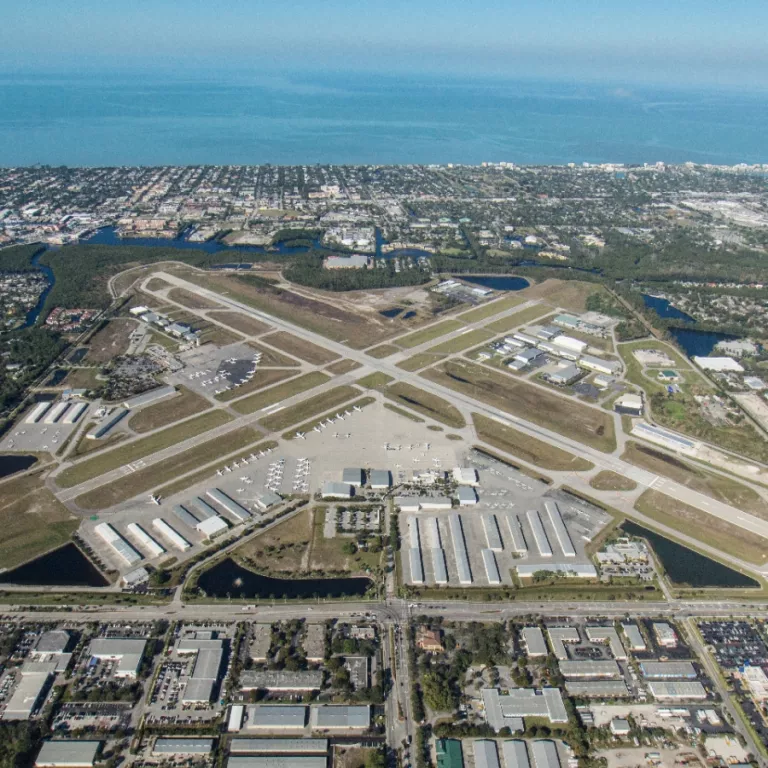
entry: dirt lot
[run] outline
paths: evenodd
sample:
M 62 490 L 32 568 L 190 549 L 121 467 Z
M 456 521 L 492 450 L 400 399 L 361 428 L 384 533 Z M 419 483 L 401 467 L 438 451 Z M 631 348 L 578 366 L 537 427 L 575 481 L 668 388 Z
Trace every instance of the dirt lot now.
M 128 350 L 130 333 L 139 325 L 136 320 L 129 318 L 114 318 L 103 328 L 94 335 L 89 343 L 89 350 L 84 360 L 85 363 L 100 364 L 107 363 L 115 357 L 122 355 Z
M 503 373 L 499 373 L 466 361 L 450 360 L 438 366 L 424 371 L 421 376 L 456 390 L 522 418 L 605 452 L 612 452 L 615 448 L 615 435 L 612 417 L 603 411 L 571 401 Z
M 583 471 L 592 469 L 594 465 L 588 461 L 491 419 L 478 414 L 473 414 L 473 420 L 476 428 L 477 434 L 480 439 L 496 448 L 542 468 L 559 471 Z
M 214 311 L 207 314 L 209 317 L 249 336 L 256 336 L 269 330 L 270 326 L 255 319 L 238 312 L 230 311 Z
M 67 542 L 80 523 L 44 486 L 40 474 L 36 473 L 0 484 L 0 562 L 3 567 L 11 568 Z
M 264 337 L 263 341 L 287 353 L 295 356 L 309 363 L 316 365 L 324 365 L 339 359 L 338 355 L 325 349 L 286 332 L 280 331 Z
M 756 491 L 732 479 L 710 472 L 671 456 L 651 447 L 632 441 L 628 441 L 622 459 L 645 469 L 673 480 L 714 498 L 762 518 L 768 520 L 768 505 Z
M 136 432 L 141 433 L 165 426 L 203 411 L 210 407 L 209 402 L 203 397 L 190 391 L 186 387 L 180 386 L 177 395 L 142 409 L 132 416 L 127 425 Z
M 234 551 L 233 556 L 245 566 L 263 571 L 265 562 L 269 564 L 270 570 L 283 572 L 294 573 L 302 570 L 302 562 L 312 537 L 312 510 L 307 508 L 285 521 L 275 526 L 265 533 L 255 537 Z
M 766 552 L 766 540 L 740 527 L 688 505 L 653 489 L 648 489 L 641 495 L 634 507 L 641 513 L 654 520 L 691 536 L 710 546 L 751 563 L 764 565 L 768 559 Z
M 521 292 L 526 299 L 539 298 L 553 306 L 576 312 L 586 312 L 586 300 L 591 294 L 604 291 L 602 287 L 593 283 L 570 280 L 547 279 L 543 282 L 525 289 Z
M 598 490 L 607 491 L 630 491 L 637 489 L 637 483 L 629 478 L 623 476 L 610 470 L 603 470 L 593 477 L 590 481 L 590 486 Z
M 171 288 L 173 286 L 162 278 L 154 277 L 149 280 L 146 286 L 147 290 L 154 291 L 159 291 L 167 288 Z M 133 275 L 125 275 L 131 278 L 131 282 L 137 278 Z

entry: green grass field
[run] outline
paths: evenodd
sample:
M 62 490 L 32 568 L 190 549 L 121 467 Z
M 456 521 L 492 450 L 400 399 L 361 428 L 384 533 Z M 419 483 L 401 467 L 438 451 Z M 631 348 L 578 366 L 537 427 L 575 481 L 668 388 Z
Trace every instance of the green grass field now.
M 420 374 L 424 378 L 446 386 L 526 420 L 607 453 L 615 451 L 616 443 L 613 418 L 599 409 L 590 407 L 559 396 L 503 373 L 497 372 L 465 360 L 450 360 Z
M 382 372 L 375 372 L 355 381 L 355 384 L 368 389 L 378 389 L 385 386 L 394 380 L 391 376 Z
M 747 562 L 763 566 L 768 559 L 768 541 L 751 532 L 652 489 L 647 489 L 634 504 L 637 511 L 655 521 L 689 536 L 715 549 Z
M 496 448 L 542 468 L 557 471 L 586 471 L 595 467 L 593 463 L 581 457 L 576 456 L 538 439 L 479 414 L 472 414 L 478 438 Z
M 397 382 L 383 390 L 383 394 L 401 405 L 453 428 L 460 428 L 465 426 L 465 420 L 457 409 L 441 398 L 402 382 Z
M 139 470 L 116 481 L 99 487 L 76 498 L 75 503 L 84 510 L 102 510 L 146 492 L 157 486 L 169 483 L 183 475 L 247 446 L 254 446 L 263 435 L 249 427 L 243 427 L 227 434 L 225 438 L 213 438 L 175 456 L 172 462 L 161 462 Z
M 383 344 L 366 351 L 366 354 L 376 359 L 382 359 L 392 355 L 399 351 L 398 347 L 388 344 Z
M 286 382 L 237 401 L 231 407 L 239 413 L 245 414 L 252 413 L 321 385 L 332 378 L 326 374 L 318 371 L 313 371 Z
M 283 430 L 290 426 L 300 423 L 316 415 L 338 406 L 360 395 L 360 390 L 350 385 L 346 385 L 333 388 L 315 396 L 307 399 L 290 408 L 278 412 L 261 419 L 259 423 L 266 429 L 270 431 L 278 431 Z
M 551 313 L 551 307 L 541 304 L 537 304 L 522 309 L 507 317 L 497 320 L 486 325 L 485 328 L 496 334 L 506 333 L 513 329 L 531 322 L 547 314 Z
M 457 316 L 462 321 L 468 323 L 472 323 L 480 321 L 509 310 L 523 303 L 526 299 L 520 296 L 507 296 L 490 302 Z
M 178 390 L 178 394 L 141 409 L 129 419 L 128 426 L 138 434 L 160 428 L 202 412 L 210 408 L 210 403 L 203 397 L 182 386 Z
M 233 417 L 222 410 L 209 412 L 161 431 L 85 460 L 63 471 L 55 479 L 60 488 L 67 488 L 75 486 L 125 465 L 196 436 L 231 421 Z
M 403 348 L 409 349 L 428 342 L 463 327 L 463 323 L 455 319 L 448 319 L 394 340 L 394 343 Z

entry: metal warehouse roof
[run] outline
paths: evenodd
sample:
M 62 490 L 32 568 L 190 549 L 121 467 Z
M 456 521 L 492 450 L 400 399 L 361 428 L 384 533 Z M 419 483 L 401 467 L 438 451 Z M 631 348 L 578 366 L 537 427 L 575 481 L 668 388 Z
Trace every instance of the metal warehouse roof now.
M 319 738 L 237 738 L 230 741 L 230 753 L 235 754 L 288 753 L 292 754 L 309 753 L 328 753 L 328 740 Z
M 325 729 L 363 729 L 369 727 L 371 714 L 369 706 L 365 705 L 348 706 L 344 705 L 320 705 L 312 708 L 311 723 L 313 728 Z
M 390 470 L 372 470 L 370 474 L 370 483 L 372 487 L 390 487 L 392 482 Z
M 304 729 L 307 718 L 307 707 L 300 705 L 256 705 L 248 708 L 246 728 L 293 728 Z
M 327 756 L 293 755 L 283 755 L 273 756 L 260 755 L 256 756 L 230 757 L 227 763 L 228 768 L 327 768 Z
M 342 482 L 355 486 L 364 484 L 365 474 L 363 468 L 344 468 L 342 475 Z
M 101 741 L 69 740 L 45 740 L 35 762 L 35 766 L 70 766 L 74 767 L 85 766 L 92 766 L 96 759 L 96 755 L 101 745 Z
M 161 737 L 157 739 L 152 751 L 161 754 L 208 754 L 212 751 L 213 743 L 213 739 L 207 738 L 169 738 Z

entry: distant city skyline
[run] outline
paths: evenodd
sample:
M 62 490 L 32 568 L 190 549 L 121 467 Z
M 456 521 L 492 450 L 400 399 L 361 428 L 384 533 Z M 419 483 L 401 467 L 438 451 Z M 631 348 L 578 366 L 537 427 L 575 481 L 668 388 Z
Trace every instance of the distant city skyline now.
M 233 0 L 226 4 L 164 0 L 138 0 L 126 5 L 93 0 L 39 0 L 35 4 L 5 7 L 0 32 L 0 69 L 3 73 L 110 70 L 212 73 L 231 70 L 267 73 L 294 71 L 404 72 L 516 78 L 542 78 L 762 89 L 768 87 L 768 54 L 763 39 L 768 23 L 768 4 L 760 0 L 741 0 L 733 5 L 707 0 L 647 0 L 643 3 L 605 0 L 539 0 L 505 4 L 484 0 L 469 3 L 429 0 L 414 3 L 403 0 L 328 0 L 322 3 L 299 0 L 283 5 L 256 0 Z

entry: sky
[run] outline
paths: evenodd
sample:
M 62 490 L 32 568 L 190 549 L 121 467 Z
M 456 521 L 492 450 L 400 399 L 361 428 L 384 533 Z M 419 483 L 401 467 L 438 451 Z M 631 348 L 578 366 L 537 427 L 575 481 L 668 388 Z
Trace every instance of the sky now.
M 0 70 L 7 72 L 106 71 L 160 71 L 217 72 L 239 69 L 268 72 L 297 71 L 401 72 L 520 78 L 588 79 L 615 82 L 768 88 L 768 48 L 763 41 L 768 24 L 767 0 L 482 0 L 165 0 L 36 0 L 24 3 L 0 0 Z

